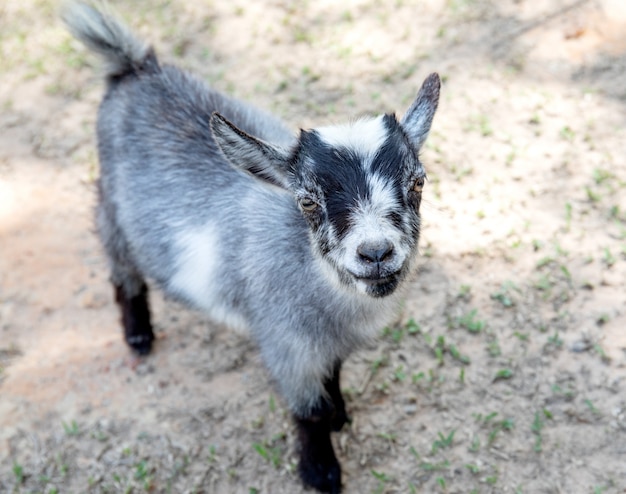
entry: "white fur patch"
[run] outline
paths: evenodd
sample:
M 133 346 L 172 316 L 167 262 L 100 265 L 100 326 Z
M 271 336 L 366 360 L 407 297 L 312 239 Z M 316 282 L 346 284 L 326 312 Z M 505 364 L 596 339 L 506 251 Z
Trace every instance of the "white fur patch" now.
M 212 223 L 208 223 L 204 226 L 193 230 L 184 231 L 178 236 L 176 244 L 179 249 L 179 253 L 177 257 L 177 270 L 170 282 L 170 287 L 173 291 L 203 310 L 216 322 L 224 324 L 240 330 L 246 330 L 248 325 L 242 316 L 232 311 L 221 299 L 218 286 L 218 260 L 220 259 L 218 230 Z
M 332 147 L 345 147 L 354 151 L 360 154 L 374 155 L 389 136 L 383 122 L 383 116 L 379 116 L 374 118 L 366 118 L 360 119 L 348 124 L 323 127 L 315 129 L 322 140 Z
M 370 202 L 371 208 L 379 212 L 382 217 L 388 210 L 398 207 L 396 195 L 393 186 L 386 180 L 377 174 L 367 176 L 370 192 Z
M 391 243 L 393 247 L 392 257 L 387 261 L 389 270 L 399 270 L 410 253 L 410 248 L 403 240 L 403 235 L 388 217 L 390 211 L 399 207 L 392 185 L 378 174 L 368 176 L 370 199 L 359 205 L 352 213 L 352 226 L 342 242 L 341 249 L 337 249 L 333 256 L 337 263 L 345 267 L 352 273 L 356 275 L 363 275 L 365 267 L 359 257 L 358 252 L 359 246 L 366 243 L 377 244 Z M 366 289 L 366 285 L 361 282 L 357 282 L 357 289 L 363 293 Z

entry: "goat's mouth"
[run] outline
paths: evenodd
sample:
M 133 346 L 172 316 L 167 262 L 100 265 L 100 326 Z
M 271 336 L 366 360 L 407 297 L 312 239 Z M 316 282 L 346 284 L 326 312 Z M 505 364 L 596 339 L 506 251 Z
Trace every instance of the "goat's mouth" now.
M 400 280 L 400 272 L 395 272 L 382 277 L 360 276 L 355 276 L 355 279 L 365 285 L 365 290 L 367 294 L 373 297 L 378 298 L 384 297 L 393 293 L 399 284 Z

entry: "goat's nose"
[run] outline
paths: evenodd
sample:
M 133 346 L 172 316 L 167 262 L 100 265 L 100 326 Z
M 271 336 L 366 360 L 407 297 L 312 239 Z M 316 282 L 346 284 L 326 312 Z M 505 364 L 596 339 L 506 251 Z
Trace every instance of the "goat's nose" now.
M 369 263 L 382 262 L 388 259 L 393 252 L 393 244 L 387 241 L 380 242 L 364 243 L 358 246 L 357 252 L 361 259 Z

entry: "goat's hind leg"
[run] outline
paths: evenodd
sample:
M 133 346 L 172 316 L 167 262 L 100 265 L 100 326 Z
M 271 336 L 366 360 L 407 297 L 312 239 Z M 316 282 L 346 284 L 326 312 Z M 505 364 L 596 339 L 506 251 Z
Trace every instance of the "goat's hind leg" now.
M 98 229 L 103 245 L 108 256 L 111 272 L 111 281 L 114 288 L 115 300 L 120 308 L 121 318 L 126 343 L 139 355 L 145 355 L 150 352 L 154 338 L 152 327 L 148 302 L 148 290 L 143 278 L 133 264 L 127 244 L 122 233 L 115 223 L 115 217 L 110 206 L 100 203 L 97 212 L 97 221 Z
M 150 352 L 154 338 L 150 317 L 150 313 L 148 303 L 148 291 L 145 282 L 141 284 L 136 294 L 130 296 L 123 284 L 117 284 L 113 283 L 115 292 L 115 299 L 120 309 L 122 322 L 124 329 L 124 335 L 126 343 L 139 355 L 146 355 Z

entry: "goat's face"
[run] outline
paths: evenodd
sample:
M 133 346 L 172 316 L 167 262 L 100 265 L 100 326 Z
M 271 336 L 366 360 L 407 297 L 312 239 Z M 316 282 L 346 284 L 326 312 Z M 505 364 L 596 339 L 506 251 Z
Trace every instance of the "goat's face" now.
M 341 283 L 374 297 L 383 297 L 392 293 L 409 272 L 416 252 L 420 228 L 420 201 L 426 173 L 417 155 L 427 136 L 438 104 L 440 81 L 435 73 L 426 79 L 415 100 L 401 121 L 392 115 L 360 120 L 349 125 L 328 127 L 302 132 L 295 148 L 287 151 L 258 140 L 242 132 L 217 114 L 212 120 L 213 133 L 222 150 L 231 163 L 270 183 L 291 190 L 311 230 L 314 250 L 320 258 L 335 270 Z
M 357 121 L 351 125 L 323 128 L 302 133 L 293 168 L 292 188 L 299 206 L 313 233 L 314 247 L 318 254 L 336 270 L 342 282 L 374 297 L 381 297 L 392 293 L 408 271 L 417 246 L 420 224 L 419 209 L 425 174 L 414 147 L 400 124 L 392 114 L 376 118 Z

